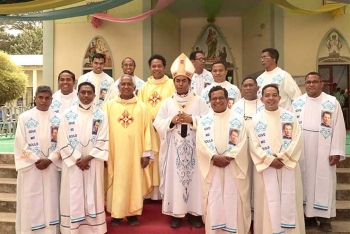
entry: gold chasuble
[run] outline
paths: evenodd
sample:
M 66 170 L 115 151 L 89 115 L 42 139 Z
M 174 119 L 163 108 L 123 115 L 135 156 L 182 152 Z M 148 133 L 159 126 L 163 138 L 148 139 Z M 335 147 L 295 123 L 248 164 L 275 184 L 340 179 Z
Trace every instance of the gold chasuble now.
M 110 156 L 108 160 L 108 176 L 107 197 L 107 211 L 111 213 L 113 218 L 121 218 L 128 216 L 141 215 L 143 206 L 143 196 L 151 191 L 151 179 L 148 166 L 144 169 L 141 168 L 141 158 L 144 152 L 149 151 L 159 151 L 152 149 L 151 136 L 154 132 L 151 120 L 145 104 L 136 97 L 128 100 L 123 100 L 119 96 L 107 102 L 103 108 L 107 115 L 110 124 L 109 129 L 110 142 L 109 147 Z
M 168 77 L 169 76 L 164 75 L 164 77 L 160 79 L 154 79 L 153 76 L 149 77 L 147 82 L 142 85 L 138 92 L 138 96 L 146 105 L 151 117 L 152 121 L 153 122 L 157 115 L 161 105 L 164 100 L 172 95 L 175 91 L 173 80 Z M 160 182 L 159 169 L 159 157 L 158 153 L 154 155 L 154 161 L 150 163 L 150 171 L 152 178 L 152 186 L 155 187 L 159 186 Z M 152 140 L 152 144 L 159 150 L 160 146 L 160 140 L 158 134 L 155 134 Z

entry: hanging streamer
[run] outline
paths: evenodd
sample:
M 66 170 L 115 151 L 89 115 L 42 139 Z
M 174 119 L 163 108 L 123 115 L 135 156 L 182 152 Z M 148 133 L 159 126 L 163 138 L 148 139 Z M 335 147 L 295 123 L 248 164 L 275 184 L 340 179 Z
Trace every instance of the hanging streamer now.
M 140 21 L 145 19 L 151 15 L 165 8 L 174 2 L 176 0 L 158 0 L 158 1 L 154 9 L 151 10 L 140 15 L 128 18 L 118 18 L 110 15 L 106 13 L 98 13 L 91 15 L 94 17 L 103 20 L 120 23 L 128 23 Z
M 339 3 L 331 3 L 323 5 L 320 7 L 316 9 L 311 10 L 309 9 L 304 9 L 297 7 L 294 5 L 293 5 L 286 0 L 267 0 L 274 4 L 286 10 L 291 11 L 295 13 L 304 14 L 316 14 L 328 12 L 347 6 L 347 4 Z
M 103 2 L 93 3 L 82 6 L 73 7 L 71 8 L 40 13 L 21 16 L 12 16 L 0 15 L 0 18 L 4 19 L 20 21 L 37 21 L 54 20 L 74 17 L 87 15 L 92 14 L 99 12 L 105 11 L 112 8 L 118 7 L 124 4 L 131 2 L 133 0 L 106 0 Z

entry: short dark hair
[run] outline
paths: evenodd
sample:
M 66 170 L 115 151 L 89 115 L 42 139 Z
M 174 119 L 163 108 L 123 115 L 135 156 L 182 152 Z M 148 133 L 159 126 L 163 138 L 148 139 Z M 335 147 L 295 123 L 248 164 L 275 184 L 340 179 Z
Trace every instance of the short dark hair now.
M 212 69 L 214 65 L 218 64 L 222 64 L 224 67 L 226 71 L 227 69 L 226 63 L 225 63 L 221 61 L 217 61 L 212 64 Z
M 71 75 L 74 82 L 75 80 L 75 74 L 72 72 L 68 70 L 64 70 L 60 72 L 58 76 L 58 82 L 60 79 L 60 75 L 64 73 L 67 73 Z
M 35 95 L 36 96 L 39 94 L 37 93 L 44 92 L 48 92 L 52 95 L 51 96 L 53 95 L 53 91 L 52 90 L 49 86 L 43 85 L 39 86 L 38 86 L 36 90 Z
M 151 62 L 155 59 L 161 60 L 164 67 L 166 66 L 166 62 L 165 58 L 161 55 L 157 54 L 152 55 L 149 59 L 148 62 L 149 67 L 151 66 Z
M 107 93 L 107 89 L 106 88 L 102 88 L 100 91 L 101 94 L 103 92 L 101 91 L 106 91 Z
M 95 93 L 95 86 L 91 83 L 86 81 L 81 83 L 78 85 L 78 93 L 80 91 L 81 87 L 86 85 L 91 87 L 92 88 L 94 93 Z
M 325 114 L 327 114 L 331 116 L 332 116 L 331 112 L 325 111 L 322 113 L 322 117 L 324 117 Z
M 270 88 L 275 88 L 277 91 L 278 96 L 279 94 L 279 90 L 277 85 L 275 84 L 268 84 L 264 86 L 262 90 L 262 97 L 264 94 L 265 89 Z
M 287 123 L 283 124 L 283 128 L 284 130 L 286 126 L 290 126 L 293 127 L 291 123 Z
M 187 77 L 188 80 L 190 85 L 191 85 L 191 79 Z M 173 77 L 173 83 L 175 83 L 175 79 L 178 77 L 176 76 L 177 77 Z
M 201 51 L 194 51 L 192 52 L 191 53 L 189 59 L 192 60 L 196 60 L 196 57 L 198 53 L 205 54 Z
M 275 59 L 276 64 L 278 63 L 279 55 L 279 53 L 277 49 L 273 48 L 266 48 L 262 50 L 262 53 L 267 52 L 268 52 L 271 58 Z
M 249 79 L 253 80 L 253 82 L 257 85 L 258 85 L 256 79 L 252 77 L 248 76 L 249 77 L 245 77 L 242 81 L 241 84 L 243 85 L 244 82 Z
M 136 64 L 135 60 L 130 57 L 127 57 L 123 59 L 121 64 L 122 66 L 124 62 L 127 58 L 128 59 L 132 60 L 133 63 L 136 68 Z
M 222 90 L 223 91 L 226 98 L 228 98 L 228 93 L 226 89 L 220 86 L 215 86 L 211 88 L 208 95 L 210 101 L 211 97 L 211 94 L 214 92 Z
M 322 79 L 321 75 L 317 72 L 312 71 L 314 72 L 309 72 L 305 77 L 305 81 L 306 79 L 309 75 L 315 75 L 319 77 L 322 82 Z
M 99 59 L 103 59 L 105 63 L 106 61 L 106 59 L 104 54 L 100 53 L 95 53 L 92 58 L 92 62 L 95 58 Z
M 230 131 L 230 135 L 229 133 L 230 137 L 233 132 L 234 132 L 238 134 L 239 136 L 239 131 L 236 129 L 231 129 Z

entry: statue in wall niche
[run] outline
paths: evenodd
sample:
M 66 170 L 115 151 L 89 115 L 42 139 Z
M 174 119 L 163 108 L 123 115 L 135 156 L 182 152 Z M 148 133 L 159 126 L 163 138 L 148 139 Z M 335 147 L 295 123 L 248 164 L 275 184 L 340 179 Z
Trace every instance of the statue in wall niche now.
M 207 60 L 215 60 L 216 58 L 216 53 L 218 41 L 216 31 L 209 29 L 207 38 L 206 42 L 205 42 L 208 48 Z
M 339 57 L 340 55 L 340 50 L 342 47 L 342 43 L 340 39 L 338 34 L 335 32 L 334 32 L 330 34 L 330 38 L 327 40 L 326 45 L 328 49 L 329 53 L 329 57 Z

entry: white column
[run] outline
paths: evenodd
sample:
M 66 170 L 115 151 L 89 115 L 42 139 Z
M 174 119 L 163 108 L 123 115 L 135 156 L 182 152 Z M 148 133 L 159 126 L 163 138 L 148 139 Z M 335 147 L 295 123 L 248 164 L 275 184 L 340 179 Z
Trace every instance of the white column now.
M 38 84 L 37 86 L 37 70 L 34 69 L 33 72 L 32 76 L 33 78 L 32 77 L 33 81 L 32 79 L 33 91 L 33 96 L 34 98 L 35 94 Z
M 43 74 L 42 85 L 46 85 L 52 87 L 50 88 L 54 89 L 53 85 L 54 83 L 54 22 L 52 21 L 44 21 L 43 24 Z

